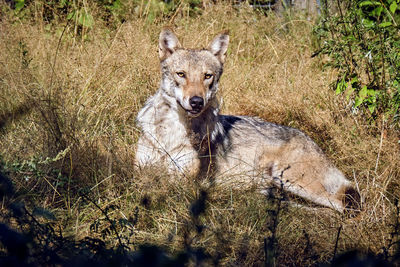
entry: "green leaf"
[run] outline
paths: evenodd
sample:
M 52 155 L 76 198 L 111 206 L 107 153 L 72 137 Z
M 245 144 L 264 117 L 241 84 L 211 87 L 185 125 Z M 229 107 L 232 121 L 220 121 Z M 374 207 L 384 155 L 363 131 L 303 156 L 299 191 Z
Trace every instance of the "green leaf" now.
M 357 97 L 355 98 L 355 102 L 354 106 L 357 107 L 361 105 L 365 100 L 365 98 L 366 98 L 368 94 L 368 90 L 367 86 L 363 86 L 359 92 Z
M 359 92 L 359 96 L 363 101 L 367 95 L 368 91 L 367 86 L 363 86 L 361 90 Z
M 373 15 L 377 17 L 379 17 L 381 14 L 383 10 L 383 6 L 380 5 L 374 9 L 371 13 Z
M 393 87 L 397 88 L 400 93 L 400 83 L 396 80 L 394 80 L 393 83 Z
M 17 12 L 17 13 L 23 8 L 25 4 L 25 0 L 16 0 L 15 3 L 15 12 Z
M 394 14 L 398 6 L 396 1 L 393 1 L 390 6 L 389 8 L 392 13 Z
M 346 99 L 348 102 L 351 96 L 354 91 L 354 89 L 355 88 L 351 87 L 347 90 L 346 95 Z
M 372 89 L 368 89 L 367 91 L 367 95 L 372 97 L 374 100 L 375 102 L 376 98 L 377 91 L 376 91 Z
M 68 0 L 61 0 L 60 2 L 59 0 L 58 7 L 58 8 L 62 8 L 67 7 L 69 3 Z
M 380 23 L 378 26 L 382 28 L 384 28 L 392 25 L 392 22 L 382 22 L 384 23 Z
M 345 76 L 343 76 L 341 80 L 340 81 L 339 83 L 338 81 L 337 87 L 335 91 L 336 95 L 338 95 L 346 90 L 348 86 L 348 83 L 345 82 Z
M 358 82 L 358 77 L 356 76 L 352 78 L 350 82 L 352 85 Z
M 69 20 L 73 18 L 75 18 L 76 12 L 75 10 L 73 11 L 67 15 L 67 19 Z
M 368 1 L 364 1 L 360 3 L 359 6 L 359 7 L 368 6 L 375 5 L 376 2 Z
M 362 104 L 363 100 L 358 97 L 357 98 L 356 96 L 355 101 L 354 107 L 356 108 L 360 105 Z
M 81 25 L 85 27 L 90 28 L 93 26 L 94 22 L 93 16 L 89 13 L 82 10 L 80 15 L 78 21 Z
M 376 107 L 376 103 L 372 103 L 374 104 L 368 105 L 368 108 L 371 114 L 373 114 L 374 110 L 375 112 Z
M 375 24 L 375 22 L 371 20 L 365 18 L 361 20 L 363 21 L 362 22 L 365 27 L 370 28 L 374 26 Z

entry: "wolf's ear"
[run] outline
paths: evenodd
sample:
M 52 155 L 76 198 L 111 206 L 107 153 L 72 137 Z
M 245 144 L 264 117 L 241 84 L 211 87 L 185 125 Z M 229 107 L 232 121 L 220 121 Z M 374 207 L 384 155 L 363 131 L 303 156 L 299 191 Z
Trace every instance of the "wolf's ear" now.
M 209 43 L 208 50 L 210 51 L 219 59 L 221 63 L 224 63 L 229 41 L 229 36 L 227 31 L 216 36 L 210 44 Z
M 181 46 L 178 39 L 174 33 L 170 28 L 165 28 L 161 31 L 159 39 L 159 57 L 161 61 L 162 61 L 167 58 L 172 54 L 174 53 L 177 48 L 181 47 Z

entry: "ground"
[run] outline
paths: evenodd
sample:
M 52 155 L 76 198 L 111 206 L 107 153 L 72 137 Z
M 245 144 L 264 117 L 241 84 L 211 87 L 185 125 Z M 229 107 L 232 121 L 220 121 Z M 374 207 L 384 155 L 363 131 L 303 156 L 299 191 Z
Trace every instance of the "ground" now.
M 309 265 L 331 261 L 334 255 L 355 249 L 377 255 L 393 255 L 398 233 L 393 229 L 396 215 L 395 200 L 398 196 L 399 156 L 398 132 L 379 119 L 375 122 L 367 121 L 364 114 L 351 111 L 345 97 L 335 95 L 332 85 L 336 80 L 336 70 L 325 66 L 329 58 L 311 56 L 317 48 L 318 41 L 312 33 L 315 21 L 302 13 L 288 15 L 264 14 L 245 7 L 239 9 L 223 3 L 207 6 L 194 15 L 182 8 L 169 17 L 150 18 L 150 12 L 136 13 L 123 22 L 108 23 L 92 5 L 93 22 L 90 26 L 62 18 L 49 23 L 40 16 L 40 9 L 33 9 L 31 19 L 21 19 L 9 12 L 2 13 L 0 28 L 0 156 L 4 171 L 12 180 L 17 194 L 16 200 L 26 202 L 28 209 L 38 206 L 50 211 L 57 219 L 50 222 L 66 236 L 78 240 L 88 236 L 102 239 L 111 247 L 123 241 L 133 251 L 144 243 L 162 247 L 172 254 L 189 247 L 202 248 L 222 265 L 262 265 L 268 252 L 277 265 Z M 363 199 L 363 210 L 355 216 L 342 215 L 326 208 L 308 209 L 292 206 L 279 205 L 279 192 L 272 197 L 264 196 L 254 189 L 243 189 L 214 186 L 210 187 L 179 177 L 172 177 L 159 167 L 142 170 L 135 169 L 133 160 L 139 131 L 135 124 L 135 116 L 147 98 L 157 90 L 160 77 L 157 47 L 159 31 L 166 25 L 173 26 L 185 47 L 205 47 L 218 32 L 229 29 L 230 41 L 225 68 L 220 84 L 220 96 L 223 100 L 222 112 L 226 114 L 249 115 L 300 129 L 313 138 L 329 157 L 355 184 Z M 110 222 L 130 222 L 110 228 Z

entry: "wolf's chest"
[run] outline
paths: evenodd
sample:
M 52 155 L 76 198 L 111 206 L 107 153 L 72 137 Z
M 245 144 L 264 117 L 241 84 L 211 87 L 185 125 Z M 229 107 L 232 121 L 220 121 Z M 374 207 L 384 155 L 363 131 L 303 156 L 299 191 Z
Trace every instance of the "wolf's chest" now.
M 197 160 L 197 153 L 192 146 L 185 126 L 181 121 L 177 112 L 169 111 L 159 112 L 161 111 L 150 107 L 146 112 L 141 113 L 138 119 L 143 132 L 143 134 L 138 143 L 137 159 L 140 159 L 141 163 L 152 164 L 162 163 L 170 168 L 174 169 L 177 168 L 183 170 L 190 168 L 193 163 Z
M 172 150 L 179 149 L 187 145 L 190 145 L 190 140 L 186 128 L 180 120 L 177 114 L 171 113 L 173 114 L 162 114 L 164 115 L 160 122 L 155 121 L 154 128 L 155 134 L 160 142 L 167 148 L 172 151 Z

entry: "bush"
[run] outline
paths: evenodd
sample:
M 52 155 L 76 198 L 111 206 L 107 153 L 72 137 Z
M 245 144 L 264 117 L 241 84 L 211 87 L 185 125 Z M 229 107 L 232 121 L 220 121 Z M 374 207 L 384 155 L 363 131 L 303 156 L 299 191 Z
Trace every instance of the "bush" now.
M 315 54 L 324 54 L 329 55 L 330 59 L 329 65 L 338 69 L 339 73 L 335 86 L 336 94 L 344 94 L 351 104 L 353 111 L 360 112 L 369 111 L 364 113 L 368 118 L 373 119 L 381 115 L 391 119 L 395 123 L 399 123 L 400 87 L 400 37 L 399 33 L 400 13 L 400 5 L 398 0 L 371 1 L 367 0 L 353 0 L 351 1 L 338 1 L 330 7 L 326 7 L 324 17 L 315 29 L 321 45 L 320 50 Z

